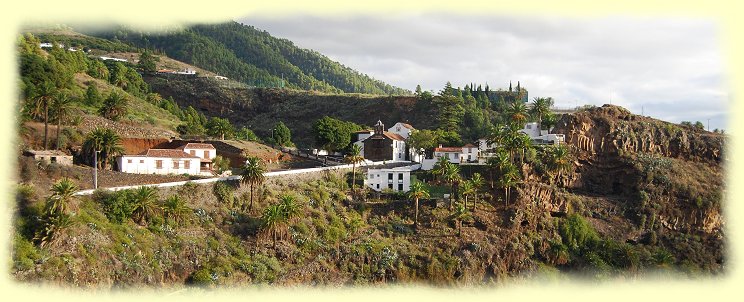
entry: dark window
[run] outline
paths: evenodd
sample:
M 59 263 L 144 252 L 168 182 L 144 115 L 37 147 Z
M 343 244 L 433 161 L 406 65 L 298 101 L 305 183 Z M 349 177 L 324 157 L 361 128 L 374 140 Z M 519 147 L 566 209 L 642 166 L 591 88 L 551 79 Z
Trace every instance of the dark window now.
M 210 158 L 209 153 L 208 149 L 207 151 L 206 149 L 204 152 L 204 159 L 208 159 Z
M 391 189 L 393 189 L 393 184 L 388 184 L 388 188 Z
M 156 160 L 156 169 L 162 169 L 162 160 Z
M 127 162 L 127 163 L 131 164 L 132 163 L 132 159 L 128 159 Z
M 399 184 L 398 187 L 398 191 L 403 191 L 403 184 Z
M 187 160 L 185 161 L 184 162 L 184 168 L 186 169 L 190 169 L 190 162 L 191 161 Z
M 175 169 L 179 169 L 179 161 L 175 160 L 173 160 L 173 168 Z

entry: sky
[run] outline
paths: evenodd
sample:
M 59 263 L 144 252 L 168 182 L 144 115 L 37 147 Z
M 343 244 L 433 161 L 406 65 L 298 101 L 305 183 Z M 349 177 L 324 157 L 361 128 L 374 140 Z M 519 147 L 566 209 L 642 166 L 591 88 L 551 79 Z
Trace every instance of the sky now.
M 334 60 L 384 82 L 413 91 L 419 83 L 424 90 L 440 91 L 448 80 L 456 87 L 470 83 L 488 84 L 491 89 L 507 89 L 510 81 L 515 85 L 519 81 L 529 92 L 529 97 L 553 97 L 556 108 L 588 104 L 600 106 L 609 103 L 622 106 L 636 113 L 673 122 L 700 121 L 712 128 L 728 129 L 727 120 L 731 100 L 726 86 L 727 80 L 717 25 L 713 20 L 699 19 L 635 17 L 572 18 L 490 15 L 449 15 L 433 14 L 373 15 L 357 15 L 341 17 L 298 15 L 280 17 L 250 16 L 235 20 L 265 30 L 274 36 L 291 40 L 299 47 L 316 50 Z

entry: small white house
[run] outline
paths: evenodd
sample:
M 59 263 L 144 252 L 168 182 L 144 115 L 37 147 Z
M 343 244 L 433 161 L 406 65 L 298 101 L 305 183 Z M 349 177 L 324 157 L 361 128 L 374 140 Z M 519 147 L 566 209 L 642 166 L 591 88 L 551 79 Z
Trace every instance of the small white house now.
M 467 143 L 469 144 L 467 144 L 461 148 L 460 158 L 460 162 L 463 163 L 474 163 L 478 162 L 479 154 L 480 153 L 478 147 L 472 144 Z
M 537 122 L 526 123 L 523 129 L 519 130 L 519 131 L 528 135 L 532 141 L 536 144 L 559 144 L 565 142 L 565 136 L 562 134 L 550 134 L 548 130 L 542 130 Z
M 182 150 L 174 149 L 149 149 L 137 155 L 123 155 L 116 158 L 117 166 L 121 172 L 141 174 L 181 174 L 200 175 L 202 172 L 200 168 L 200 157 L 187 153 Z
M 456 164 L 460 164 L 461 154 L 464 148 L 458 147 L 443 147 L 440 145 L 439 147 L 434 149 L 434 159 L 436 160 L 442 157 L 447 158 L 451 163 Z
M 411 171 L 419 165 L 412 166 L 384 169 L 369 169 L 365 176 L 364 185 L 378 192 L 387 189 L 398 192 L 405 192 L 409 191 L 411 182 L 410 175 Z
M 216 148 L 212 144 L 202 143 L 188 143 L 177 148 L 178 149 L 193 156 L 196 156 L 200 158 L 200 166 L 201 170 L 208 171 L 212 169 L 212 162 L 216 155 Z

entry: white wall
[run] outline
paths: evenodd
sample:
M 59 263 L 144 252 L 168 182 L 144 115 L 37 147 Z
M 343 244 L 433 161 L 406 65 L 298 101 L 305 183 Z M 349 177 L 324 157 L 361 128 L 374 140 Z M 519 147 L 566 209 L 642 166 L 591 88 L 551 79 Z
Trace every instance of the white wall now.
M 395 133 L 401 136 L 405 139 L 407 139 L 411 133 L 411 129 L 407 128 L 406 127 L 401 124 L 403 123 L 398 122 L 392 127 L 388 129 L 388 133 L 389 132 Z
M 212 160 L 216 157 L 216 149 L 204 149 L 188 148 L 184 148 L 184 152 L 190 154 L 200 157 L 200 158 Z M 209 154 L 209 156 L 205 158 L 204 153 L 206 150 Z M 191 151 L 194 151 L 194 154 L 191 153 Z
M 449 161 L 450 162 L 454 164 L 459 164 L 460 162 L 460 156 L 461 152 L 449 152 L 435 151 L 433 156 L 435 160 L 441 157 L 446 157 Z
M 406 192 L 410 190 L 411 179 L 410 175 L 411 171 L 421 168 L 421 165 L 417 165 L 390 169 L 369 169 L 366 174 L 364 182 L 366 186 L 376 191 L 382 191 L 388 188 L 392 185 L 392 191 Z M 392 175 L 392 179 L 388 178 Z
M 146 174 L 185 174 L 196 175 L 200 174 L 200 158 L 173 158 L 157 157 L 131 156 L 121 156 L 116 159 L 120 171 L 125 173 Z M 156 161 L 162 160 L 162 169 L 156 169 Z M 177 170 L 173 166 L 173 161 L 179 161 L 179 166 Z M 185 168 L 185 162 L 189 161 L 189 169 Z

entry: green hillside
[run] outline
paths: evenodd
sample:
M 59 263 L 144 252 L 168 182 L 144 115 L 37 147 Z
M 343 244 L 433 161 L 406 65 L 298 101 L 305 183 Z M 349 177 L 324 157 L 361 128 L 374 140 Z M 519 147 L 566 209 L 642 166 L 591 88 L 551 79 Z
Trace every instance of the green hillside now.
M 157 34 L 140 32 L 124 29 L 106 32 L 89 33 L 93 35 L 115 41 L 121 41 L 138 47 L 155 49 L 173 58 L 220 74 L 256 87 L 282 87 L 338 93 L 345 92 L 349 93 L 390 94 L 398 95 L 411 93 L 406 90 L 386 84 L 329 59 L 318 52 L 297 47 L 291 41 L 274 37 L 265 31 L 234 22 L 209 25 L 196 25 L 180 30 L 175 30 Z

